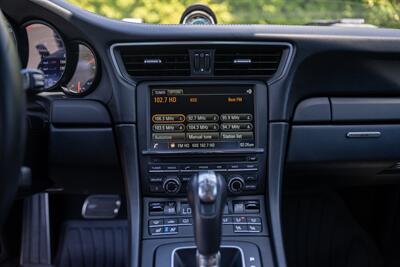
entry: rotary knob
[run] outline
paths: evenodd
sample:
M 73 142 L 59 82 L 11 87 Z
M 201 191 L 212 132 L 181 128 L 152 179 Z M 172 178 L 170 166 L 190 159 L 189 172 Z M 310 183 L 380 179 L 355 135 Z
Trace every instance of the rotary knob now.
M 163 188 L 166 193 L 171 194 L 175 194 L 179 192 L 181 188 L 181 183 L 179 179 L 175 177 L 171 177 L 166 179 L 165 180 L 163 184 Z
M 245 185 L 245 183 L 242 177 L 238 176 L 234 176 L 236 177 L 231 178 L 228 183 L 228 188 L 231 193 L 238 193 L 242 191 Z

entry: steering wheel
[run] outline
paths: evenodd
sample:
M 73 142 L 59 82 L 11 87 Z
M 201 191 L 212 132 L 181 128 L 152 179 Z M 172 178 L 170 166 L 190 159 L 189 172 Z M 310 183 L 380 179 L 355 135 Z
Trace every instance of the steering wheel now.
M 11 39 L 5 23 L 5 18 L 0 9 L 0 231 L 7 217 L 8 212 L 12 205 L 17 190 L 23 157 L 24 152 L 25 128 L 25 95 L 22 88 L 19 61 L 16 50 L 15 45 Z

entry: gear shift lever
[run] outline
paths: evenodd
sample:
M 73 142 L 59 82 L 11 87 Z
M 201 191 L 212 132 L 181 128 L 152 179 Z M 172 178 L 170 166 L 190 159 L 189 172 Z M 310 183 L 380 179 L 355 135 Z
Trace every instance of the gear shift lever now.
M 220 253 L 219 251 L 221 239 L 222 216 L 225 205 L 227 192 L 224 178 L 212 171 L 207 172 L 200 172 L 194 176 L 188 187 L 188 198 L 191 206 L 194 223 L 195 237 L 197 249 L 197 267 L 220 267 Z

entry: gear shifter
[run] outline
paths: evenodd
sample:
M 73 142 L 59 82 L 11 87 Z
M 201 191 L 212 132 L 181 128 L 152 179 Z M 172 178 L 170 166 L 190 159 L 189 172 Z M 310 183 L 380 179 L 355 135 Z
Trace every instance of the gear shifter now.
M 219 253 L 221 238 L 222 217 L 227 194 L 226 185 L 224 178 L 212 171 L 200 172 L 194 176 L 188 187 L 188 197 L 191 208 L 194 221 L 194 227 L 197 250 L 196 257 L 197 263 L 197 267 L 220 267 L 220 251 Z

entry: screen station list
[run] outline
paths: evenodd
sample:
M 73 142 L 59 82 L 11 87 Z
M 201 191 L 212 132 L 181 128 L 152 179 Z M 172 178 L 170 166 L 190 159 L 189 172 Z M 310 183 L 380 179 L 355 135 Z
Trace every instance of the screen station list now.
M 251 111 L 254 109 L 253 104 L 253 92 L 251 89 L 236 91 L 227 89 L 205 93 L 204 91 L 184 89 L 156 89 L 152 90 L 151 117 L 152 147 L 157 150 L 162 149 L 174 150 L 185 149 L 227 149 L 254 148 L 254 127 L 253 123 L 254 119 Z

